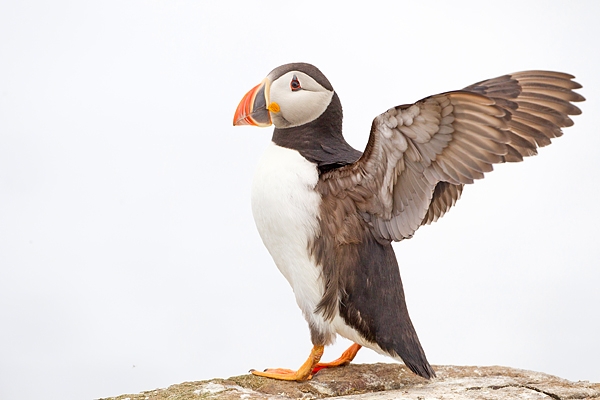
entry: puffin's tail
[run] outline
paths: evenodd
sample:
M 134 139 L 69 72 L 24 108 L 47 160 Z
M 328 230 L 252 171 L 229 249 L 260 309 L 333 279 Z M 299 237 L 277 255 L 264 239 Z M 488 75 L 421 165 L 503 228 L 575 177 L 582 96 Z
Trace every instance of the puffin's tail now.
M 434 378 L 436 374 L 427 359 L 416 332 L 409 316 L 404 299 L 402 285 L 399 281 L 399 291 L 402 292 L 401 305 L 398 301 L 392 302 L 395 306 L 396 312 L 391 312 L 386 319 L 390 321 L 389 324 L 381 323 L 377 323 L 378 329 L 375 330 L 374 342 L 383 350 L 395 358 L 399 357 L 410 370 L 421 377 L 428 379 Z
M 408 313 L 398 264 L 391 244 L 384 245 L 379 243 L 373 238 L 367 238 L 364 243 L 345 246 L 345 266 L 341 280 L 339 311 L 341 316 L 347 324 L 357 330 L 366 341 L 377 344 L 382 350 L 395 358 L 400 357 L 407 367 L 416 374 L 427 379 L 435 377 L 435 373 L 428 361 L 419 340 Z M 346 261 L 355 260 L 351 265 Z
M 411 371 L 424 378 L 429 379 L 436 377 L 436 375 L 433 369 L 429 363 L 419 341 L 415 331 L 411 326 L 414 338 L 414 342 L 411 338 L 408 343 L 402 343 L 393 350 L 384 349 L 383 345 L 378 343 L 381 348 L 393 356 L 397 354 Z

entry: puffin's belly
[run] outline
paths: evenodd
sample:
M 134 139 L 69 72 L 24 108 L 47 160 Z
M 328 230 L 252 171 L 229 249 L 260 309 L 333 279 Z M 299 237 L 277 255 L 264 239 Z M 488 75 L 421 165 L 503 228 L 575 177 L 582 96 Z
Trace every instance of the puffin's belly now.
M 310 162 L 296 151 L 278 146 L 271 142 L 258 165 L 252 184 L 252 211 L 259 234 L 278 268 L 293 288 L 297 302 L 308 322 L 329 336 L 332 328 L 321 316 L 313 313 L 323 294 L 321 267 L 315 264 L 309 252 L 310 241 L 319 233 L 318 215 L 321 199 L 315 188 L 318 181 L 318 172 L 316 164 Z

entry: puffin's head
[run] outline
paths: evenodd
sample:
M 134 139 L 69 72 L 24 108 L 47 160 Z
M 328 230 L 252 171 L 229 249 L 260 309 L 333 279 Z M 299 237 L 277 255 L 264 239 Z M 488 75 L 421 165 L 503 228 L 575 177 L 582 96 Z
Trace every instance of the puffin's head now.
M 305 63 L 293 63 L 280 66 L 269 73 L 264 80 L 245 95 L 238 106 L 234 116 L 233 125 L 269 126 L 273 123 L 276 128 L 287 128 L 304 125 L 318 118 L 328 107 L 334 94 L 333 88 L 325 76 L 315 66 Z

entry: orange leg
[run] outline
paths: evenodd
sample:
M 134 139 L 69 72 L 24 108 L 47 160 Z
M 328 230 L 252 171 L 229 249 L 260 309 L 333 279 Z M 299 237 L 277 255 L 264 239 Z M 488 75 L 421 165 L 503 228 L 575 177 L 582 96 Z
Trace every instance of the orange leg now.
M 362 346 L 358 344 L 354 343 L 337 359 L 331 362 L 327 363 L 318 363 L 313 366 L 312 373 L 313 374 L 317 373 L 320 370 L 324 368 L 328 368 L 340 366 L 349 364 L 354 358 Z
M 305 381 L 312 378 L 313 369 L 318 363 L 324 351 L 324 346 L 314 346 L 308 359 L 297 371 L 286 369 L 268 369 L 263 372 L 254 370 L 250 371 L 252 374 L 265 377 L 282 380 L 297 381 Z

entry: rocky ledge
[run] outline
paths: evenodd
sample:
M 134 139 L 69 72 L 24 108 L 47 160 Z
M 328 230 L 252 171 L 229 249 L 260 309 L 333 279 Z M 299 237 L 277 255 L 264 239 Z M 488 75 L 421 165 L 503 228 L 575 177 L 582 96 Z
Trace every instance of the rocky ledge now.
M 406 367 L 396 364 L 369 364 L 357 365 L 353 364 L 345 367 L 322 370 L 309 382 L 286 382 L 248 375 L 173 385 L 166 389 L 157 389 L 136 394 L 124 395 L 110 398 L 110 400 L 191 400 L 208 399 L 212 400 L 297 399 L 310 399 L 333 398 L 377 400 L 398 399 L 424 400 L 439 399 L 589 399 L 600 399 L 600 383 L 592 383 L 585 381 L 573 382 L 546 374 L 504 367 L 434 366 L 438 378 L 429 381 L 414 375 Z

